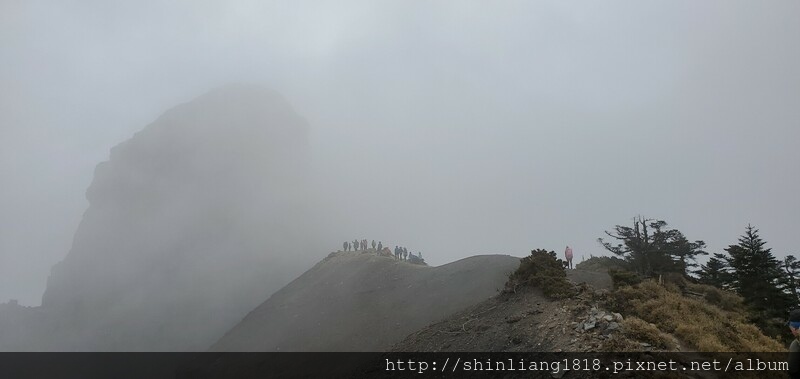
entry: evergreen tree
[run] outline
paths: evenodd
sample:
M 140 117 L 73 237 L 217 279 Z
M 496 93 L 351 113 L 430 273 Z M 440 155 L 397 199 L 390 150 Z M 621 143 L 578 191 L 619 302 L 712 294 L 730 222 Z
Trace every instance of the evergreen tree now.
M 732 245 L 724 250 L 728 253 L 727 262 L 731 269 L 729 283 L 732 289 L 742 296 L 750 308 L 755 322 L 764 329 L 770 322 L 771 318 L 785 318 L 793 303 L 792 299 L 782 288 L 785 278 L 780 262 L 773 256 L 770 249 L 765 247 L 766 242 L 762 240 L 758 234 L 758 230 L 748 224 L 745 235 L 741 236 L 737 245 Z
M 672 229 L 663 231 L 664 237 L 663 247 L 664 254 L 670 257 L 673 262 L 674 271 L 682 273 L 686 275 L 691 272 L 697 271 L 695 269 L 699 266 L 696 262 L 698 255 L 707 255 L 708 253 L 704 250 L 706 246 L 705 242 L 699 240 L 692 242 L 687 239 L 680 231 Z M 655 235 L 657 236 L 662 232 L 658 229 Z
M 621 242 L 614 246 L 609 242 L 605 242 L 602 238 L 598 238 L 598 242 L 609 251 L 625 259 L 636 272 L 644 275 L 648 275 L 652 273 L 654 264 L 653 259 L 652 242 L 648 225 L 651 220 L 639 217 L 635 218 L 633 227 L 629 227 L 618 225 L 614 226 L 615 233 L 604 232 L 609 236 Z
M 723 289 L 728 289 L 729 278 L 727 260 L 723 254 L 715 253 L 704 266 L 703 264 L 697 272 L 696 270 L 700 283 L 714 286 Z
M 677 272 L 687 276 L 690 267 L 697 267 L 695 261 L 697 256 L 707 254 L 704 250 L 706 244 L 702 241 L 690 242 L 679 230 L 670 229 L 665 221 L 646 219 L 638 216 L 634 221 L 633 227 L 615 226 L 614 233 L 606 231 L 607 235 L 621 242 L 615 246 L 601 238 L 598 239 L 602 246 L 611 252 L 624 258 L 637 273 L 646 276 L 669 272 Z
M 784 277 L 784 286 L 787 293 L 791 295 L 792 302 L 791 307 L 796 308 L 800 303 L 800 294 L 798 294 L 798 286 L 800 286 L 800 262 L 792 255 L 787 255 L 782 263 L 785 276 Z

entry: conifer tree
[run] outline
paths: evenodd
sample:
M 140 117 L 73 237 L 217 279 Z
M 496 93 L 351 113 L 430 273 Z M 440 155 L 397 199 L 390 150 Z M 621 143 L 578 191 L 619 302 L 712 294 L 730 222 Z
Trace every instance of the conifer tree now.
M 746 304 L 750 307 L 755 322 L 764 329 L 770 319 L 785 318 L 793 303 L 792 299 L 782 288 L 785 276 L 780 263 L 773 255 L 770 248 L 765 248 L 766 242 L 762 240 L 753 226 L 748 225 L 744 236 L 740 236 L 738 245 L 732 245 L 724 250 L 728 253 L 727 262 L 730 267 L 729 284 L 731 288 L 744 298 Z
M 670 229 L 665 221 L 648 219 L 637 217 L 634 221 L 633 227 L 616 225 L 613 233 L 607 231 L 605 234 L 621 242 L 615 246 L 599 237 L 598 242 L 609 251 L 624 258 L 637 273 L 646 276 L 669 272 L 677 272 L 687 276 L 691 267 L 696 267 L 695 261 L 697 256 L 707 254 L 704 250 L 706 244 L 702 241 L 690 242 L 681 232 L 675 229 Z
M 786 292 L 790 294 L 792 302 L 791 308 L 796 308 L 800 303 L 800 296 L 799 292 L 800 280 L 800 262 L 792 255 L 787 255 L 782 263 L 783 265 Z
M 723 289 L 728 289 L 730 280 L 728 272 L 729 267 L 728 266 L 726 257 L 722 254 L 715 252 L 705 265 L 702 265 L 698 271 L 696 271 L 700 282 L 703 284 L 711 285 Z

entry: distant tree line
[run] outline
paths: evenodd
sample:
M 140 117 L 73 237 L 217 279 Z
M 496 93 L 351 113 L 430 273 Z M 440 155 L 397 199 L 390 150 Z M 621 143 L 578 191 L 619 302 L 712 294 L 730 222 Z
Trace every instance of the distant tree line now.
M 633 220 L 633 226 L 616 225 L 612 231 L 606 231 L 607 236 L 616 241 L 598 240 L 605 249 L 624 259 L 628 264 L 630 270 L 643 277 L 652 277 L 668 273 L 679 273 L 688 279 L 734 292 L 740 295 L 748 306 L 752 321 L 768 335 L 774 336 L 786 333 L 783 323 L 791 309 L 797 308 L 800 301 L 798 294 L 800 263 L 793 255 L 787 255 L 783 261 L 776 258 L 753 226 L 748 225 L 737 243 L 726 247 L 723 253 L 713 253 L 705 264 L 699 265 L 696 259 L 709 253 L 705 251 L 706 245 L 702 240 L 689 241 L 680 231 L 670 228 L 665 221 L 638 217 Z

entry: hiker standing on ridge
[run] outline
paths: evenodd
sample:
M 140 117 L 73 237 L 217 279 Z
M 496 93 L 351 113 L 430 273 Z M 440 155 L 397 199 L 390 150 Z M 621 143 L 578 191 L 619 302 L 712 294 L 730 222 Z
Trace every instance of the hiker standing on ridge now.
M 343 247 L 342 251 L 347 251 L 348 242 L 344 242 L 343 245 Z
M 800 378 L 800 309 L 791 310 L 787 324 L 789 327 L 790 331 L 795 338 L 792 342 L 789 348 L 788 367 L 788 373 L 790 378 Z
M 384 250 L 383 249 L 383 247 L 382 242 L 378 242 L 378 251 Z
M 573 250 L 568 246 L 567 245 L 565 252 L 565 257 L 567 261 L 569 269 L 571 269 L 573 268 L 572 264 L 573 254 Z
M 375 240 L 372 240 L 371 244 L 372 248 L 372 249 L 376 249 L 376 244 Z

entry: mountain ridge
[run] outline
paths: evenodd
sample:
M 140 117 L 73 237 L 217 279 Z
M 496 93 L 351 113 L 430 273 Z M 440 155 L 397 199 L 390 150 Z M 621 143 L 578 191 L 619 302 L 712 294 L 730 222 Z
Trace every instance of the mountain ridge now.
M 463 308 L 493 296 L 503 286 L 509 273 L 518 267 L 519 258 L 503 255 L 474 256 L 436 267 L 421 266 L 379 255 L 372 251 L 355 252 L 334 252 L 258 306 L 216 343 L 212 346 L 211 351 L 381 351 L 411 332 Z

